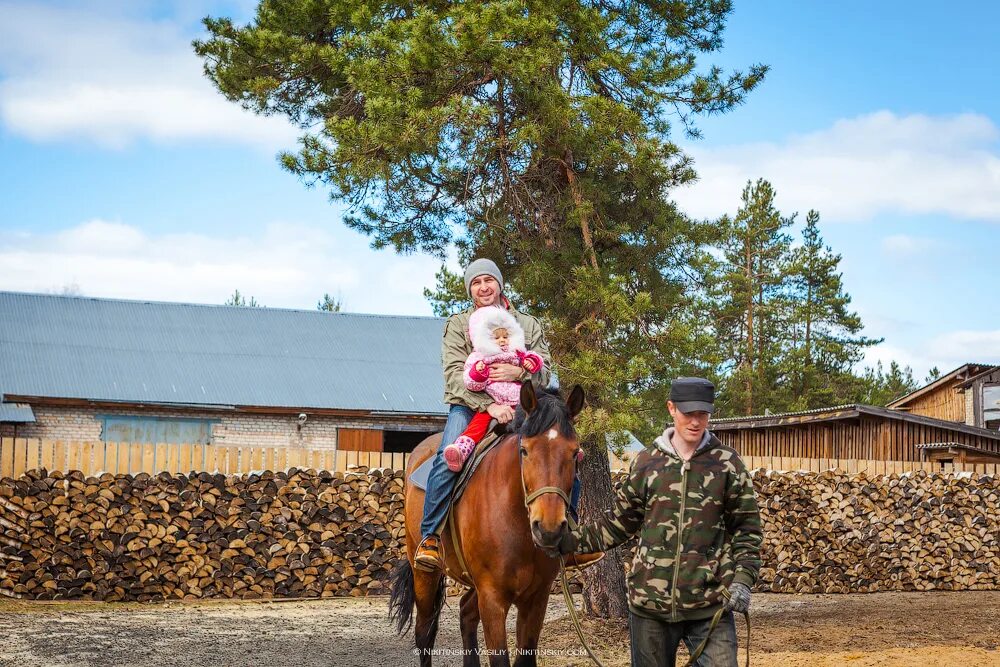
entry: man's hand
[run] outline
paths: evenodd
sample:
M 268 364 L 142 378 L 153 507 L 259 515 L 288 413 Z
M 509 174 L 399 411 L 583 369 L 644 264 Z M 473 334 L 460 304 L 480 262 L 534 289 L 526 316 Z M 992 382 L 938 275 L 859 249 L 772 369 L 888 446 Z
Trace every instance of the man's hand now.
M 557 558 L 561 555 L 565 556 L 575 553 L 578 546 L 578 538 L 572 532 L 567 530 L 563 535 L 558 543 L 552 548 L 546 550 L 547 555 L 553 558 Z
M 729 588 L 730 598 L 726 601 L 725 606 L 726 610 L 740 613 L 744 613 L 749 610 L 751 599 L 751 592 L 750 588 L 743 584 L 738 582 L 733 582 Z
M 505 424 L 511 421 L 514 417 L 514 409 L 509 406 L 494 403 L 487 406 L 487 412 L 492 418 L 496 419 L 498 423 Z
M 490 364 L 490 369 L 489 378 L 493 381 L 516 381 L 521 377 L 522 369 L 518 366 L 511 364 L 501 363 Z

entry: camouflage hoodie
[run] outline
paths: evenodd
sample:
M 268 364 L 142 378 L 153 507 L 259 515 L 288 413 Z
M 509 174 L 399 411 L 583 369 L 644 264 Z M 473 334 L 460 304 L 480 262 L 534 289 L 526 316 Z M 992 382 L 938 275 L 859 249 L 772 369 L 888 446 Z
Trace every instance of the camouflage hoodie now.
M 639 540 L 628 579 L 629 607 L 637 615 L 672 622 L 710 618 L 729 595 L 728 587 L 734 580 L 753 587 L 760 565 L 761 524 L 751 479 L 737 453 L 709 433 L 687 463 L 680 458 L 670 443 L 674 428 L 668 428 L 655 442 L 655 448 L 637 455 L 613 505 L 599 520 L 576 529 L 579 544 L 577 551 L 585 553 L 609 549 L 622 543 L 638 532 Z

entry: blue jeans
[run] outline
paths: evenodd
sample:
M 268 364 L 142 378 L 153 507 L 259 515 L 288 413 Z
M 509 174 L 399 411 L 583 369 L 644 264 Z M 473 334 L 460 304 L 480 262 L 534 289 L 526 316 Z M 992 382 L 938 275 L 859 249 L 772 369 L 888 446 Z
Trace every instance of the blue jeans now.
M 449 408 L 449 412 L 439 448 L 434 456 L 431 470 L 428 477 L 425 497 L 423 518 L 421 522 L 421 538 L 437 533 L 446 517 L 453 488 L 459 473 L 450 470 L 443 456 L 443 451 L 446 446 L 453 443 L 467 428 L 476 412 L 461 404 L 452 404 Z
M 679 643 L 683 640 L 690 654 L 705 640 L 712 618 L 672 623 L 645 618 L 630 612 L 631 667 L 674 667 Z M 694 665 L 698 667 L 738 667 L 738 648 L 735 623 L 732 612 L 725 612 L 718 625 L 712 633 L 704 651 Z
M 446 517 L 453 488 L 459 472 L 454 472 L 449 469 L 443 455 L 444 448 L 455 441 L 467 428 L 476 412 L 461 404 L 452 404 L 449 408 L 449 412 L 439 448 L 433 458 L 431 470 L 428 477 L 423 516 L 421 523 L 421 538 L 437 533 Z M 576 520 L 581 486 L 579 478 L 575 476 L 571 496 L 571 512 Z

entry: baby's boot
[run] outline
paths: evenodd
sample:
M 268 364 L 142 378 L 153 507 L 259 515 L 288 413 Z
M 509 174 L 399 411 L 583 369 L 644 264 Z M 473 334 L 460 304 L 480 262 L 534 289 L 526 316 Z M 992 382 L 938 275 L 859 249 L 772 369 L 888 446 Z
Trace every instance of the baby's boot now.
M 455 472 L 459 471 L 475 447 L 476 443 L 473 439 L 465 435 L 460 435 L 455 442 L 447 446 L 444 450 L 444 458 L 450 470 Z

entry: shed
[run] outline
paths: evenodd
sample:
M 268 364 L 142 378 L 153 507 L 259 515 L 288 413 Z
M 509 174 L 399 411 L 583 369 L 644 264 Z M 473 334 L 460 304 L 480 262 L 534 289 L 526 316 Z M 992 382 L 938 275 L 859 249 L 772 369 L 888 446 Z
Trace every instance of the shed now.
M 799 412 L 771 415 L 718 419 L 710 421 L 709 428 L 722 442 L 735 448 L 741 455 L 803 458 L 902 461 L 923 461 L 932 449 L 920 446 L 938 443 L 952 443 L 956 446 L 971 447 L 988 455 L 1000 456 L 1000 432 L 880 407 L 857 404 Z
M 926 385 L 888 404 L 888 408 L 912 414 L 944 420 L 965 423 L 969 425 L 982 425 L 970 420 L 967 409 L 967 399 L 962 386 L 970 379 L 997 367 L 989 364 L 975 363 L 966 363 Z
M 371 451 L 408 451 L 429 433 L 440 431 L 446 416 L 440 358 L 443 319 L 267 308 L 253 308 L 0 292 L 0 435 L 74 441 L 193 442 L 207 444 L 343 448 Z

